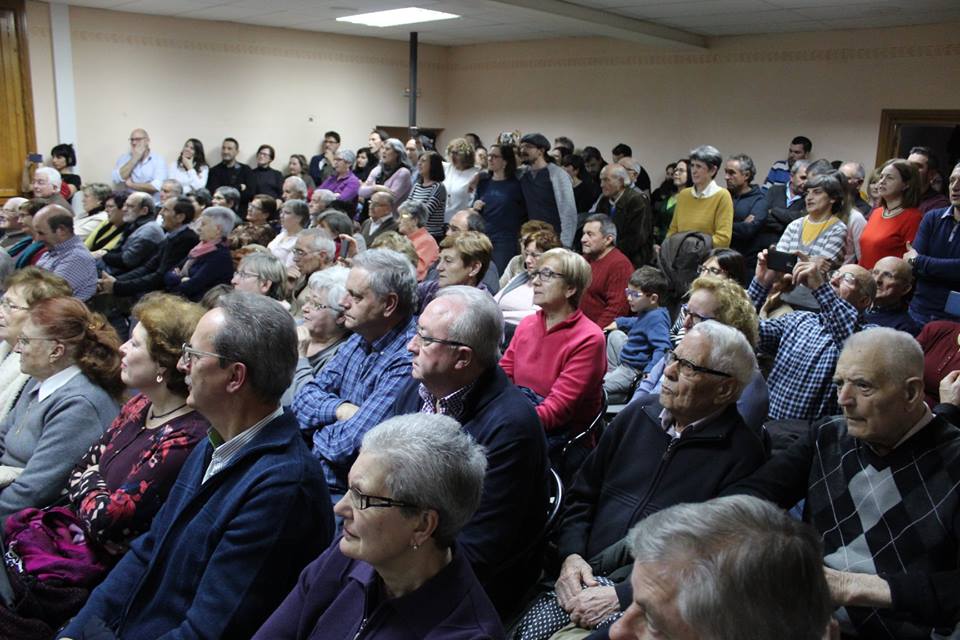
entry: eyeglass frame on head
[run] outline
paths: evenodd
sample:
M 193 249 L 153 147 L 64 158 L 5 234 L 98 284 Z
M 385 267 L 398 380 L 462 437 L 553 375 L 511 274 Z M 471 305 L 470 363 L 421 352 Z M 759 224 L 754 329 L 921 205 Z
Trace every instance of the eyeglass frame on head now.
M 204 357 L 214 357 L 219 359 L 222 368 L 230 359 L 220 354 L 195 349 L 188 343 L 183 343 L 181 349 L 180 360 L 193 367 L 198 359 Z
M 402 508 L 410 508 L 417 509 L 419 506 L 385 497 L 366 494 L 351 486 L 346 493 L 350 496 L 351 507 L 359 511 L 363 511 L 371 507 L 380 508 L 391 508 L 395 507 Z M 370 503 L 371 500 L 379 501 L 379 503 Z
M 692 377 L 692 373 L 705 373 L 727 378 L 733 378 L 732 374 L 725 372 L 698 365 L 684 358 L 681 358 L 676 355 L 674 350 L 670 349 L 665 351 L 664 358 L 664 368 L 675 362 L 678 364 L 678 371 L 688 377 Z

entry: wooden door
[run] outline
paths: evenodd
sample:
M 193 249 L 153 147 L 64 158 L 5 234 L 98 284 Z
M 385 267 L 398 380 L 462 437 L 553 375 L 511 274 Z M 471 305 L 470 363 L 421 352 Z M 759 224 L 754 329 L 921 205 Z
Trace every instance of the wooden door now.
M 23 163 L 28 153 L 36 151 L 33 113 L 25 30 L 24 5 L 23 0 L 0 0 L 0 124 L 0 169 L 0 202 L 20 194 L 19 189 Z

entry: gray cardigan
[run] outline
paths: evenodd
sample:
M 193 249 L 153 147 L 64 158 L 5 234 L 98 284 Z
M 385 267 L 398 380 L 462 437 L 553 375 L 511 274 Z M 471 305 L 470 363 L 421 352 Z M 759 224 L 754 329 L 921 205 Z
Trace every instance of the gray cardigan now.
M 36 388 L 40 382 L 33 378 L 28 381 L 14 408 L 0 424 L 0 464 L 25 468 L 17 480 L 0 491 L 0 520 L 24 508 L 46 506 L 55 502 L 65 487 L 70 472 L 92 445 L 97 441 L 119 412 L 119 407 L 106 391 L 95 384 L 82 373 L 78 373 L 65 384 L 41 402 L 37 401 Z

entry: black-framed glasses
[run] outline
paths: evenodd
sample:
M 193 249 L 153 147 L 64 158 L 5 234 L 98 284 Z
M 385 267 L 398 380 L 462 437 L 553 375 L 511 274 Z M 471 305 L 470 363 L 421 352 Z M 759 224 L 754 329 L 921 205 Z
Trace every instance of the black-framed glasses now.
M 693 319 L 694 324 L 710 320 L 715 320 L 715 318 L 710 316 L 706 316 L 695 312 L 691 310 L 687 304 L 682 304 L 681 308 L 684 315 Z
M 415 338 L 419 340 L 422 346 L 429 346 L 435 343 L 455 347 L 465 347 L 472 348 L 471 345 L 461 342 L 452 340 L 442 339 L 423 334 L 418 330 L 414 335 Z
M 9 300 L 5 295 L 0 300 L 0 307 L 7 311 L 15 310 L 22 311 L 28 311 L 30 307 L 15 304 Z
M 708 274 L 714 276 L 721 277 L 725 275 L 725 272 L 721 268 L 717 267 L 709 267 L 704 265 L 700 265 L 697 270 L 698 275 Z
M 698 365 L 686 359 L 678 357 L 673 350 L 667 350 L 665 357 L 665 367 L 673 363 L 677 363 L 680 373 L 687 377 L 692 377 L 697 373 L 704 373 L 729 378 L 733 376 L 728 373 Z
M 352 507 L 361 511 L 372 507 L 385 508 L 399 507 L 414 508 L 418 507 L 412 504 L 384 497 L 364 494 L 354 487 L 350 487 L 348 491 Z
M 555 278 L 564 278 L 564 273 L 556 272 L 548 268 L 542 268 L 538 270 L 533 272 L 532 277 L 533 278 L 539 277 L 542 281 L 548 281 Z
M 194 349 L 187 343 L 182 343 L 181 360 L 182 360 L 192 367 L 201 357 L 211 357 L 218 358 L 222 365 L 229 360 L 226 357 L 220 354 Z

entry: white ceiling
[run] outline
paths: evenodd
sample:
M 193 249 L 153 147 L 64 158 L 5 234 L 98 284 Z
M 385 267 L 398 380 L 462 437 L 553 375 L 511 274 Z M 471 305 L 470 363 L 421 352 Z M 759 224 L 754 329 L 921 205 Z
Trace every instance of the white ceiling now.
M 410 31 L 417 30 L 421 42 L 439 45 L 477 44 L 486 42 L 578 36 L 606 36 L 659 45 L 706 47 L 705 37 L 735 35 L 887 27 L 960 21 L 960 0 L 631 0 L 384 0 L 58 0 L 71 5 L 140 13 L 298 29 L 311 31 L 406 40 Z M 418 6 L 462 15 L 460 19 L 380 29 L 334 21 L 337 17 L 364 12 L 410 6 Z

